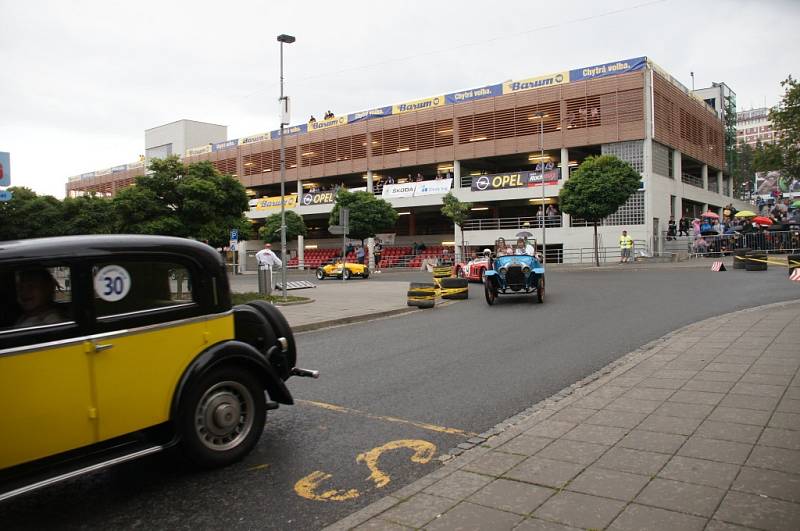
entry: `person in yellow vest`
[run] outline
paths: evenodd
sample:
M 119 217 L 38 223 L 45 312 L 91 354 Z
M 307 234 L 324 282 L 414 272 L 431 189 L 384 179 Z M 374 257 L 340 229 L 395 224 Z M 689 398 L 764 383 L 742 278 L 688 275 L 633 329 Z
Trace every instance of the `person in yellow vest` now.
M 633 245 L 633 239 L 628 235 L 626 230 L 623 230 L 621 235 L 619 239 L 620 251 L 620 263 L 628 263 L 630 259 L 632 251 Z

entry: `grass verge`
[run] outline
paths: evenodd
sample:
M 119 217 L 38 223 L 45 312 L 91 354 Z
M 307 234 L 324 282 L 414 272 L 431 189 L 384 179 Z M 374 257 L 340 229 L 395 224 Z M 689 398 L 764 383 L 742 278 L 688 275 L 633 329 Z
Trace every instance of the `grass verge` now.
M 231 293 L 233 305 L 242 304 L 255 300 L 263 300 L 277 305 L 289 303 L 296 303 L 309 301 L 311 298 L 305 297 L 288 295 L 285 299 L 279 295 L 264 296 L 256 292 L 247 292 L 243 293 Z

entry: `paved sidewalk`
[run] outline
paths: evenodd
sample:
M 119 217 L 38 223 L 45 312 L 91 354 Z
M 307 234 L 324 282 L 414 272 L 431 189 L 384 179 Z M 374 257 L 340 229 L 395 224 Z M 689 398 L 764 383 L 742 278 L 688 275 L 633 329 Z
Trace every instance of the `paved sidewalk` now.
M 327 529 L 481 529 L 558 530 L 575 529 L 652 530 L 800 529 L 800 300 L 746 310 L 696 323 L 653 342 L 470 441 L 473 447 L 432 473 L 335 524 Z

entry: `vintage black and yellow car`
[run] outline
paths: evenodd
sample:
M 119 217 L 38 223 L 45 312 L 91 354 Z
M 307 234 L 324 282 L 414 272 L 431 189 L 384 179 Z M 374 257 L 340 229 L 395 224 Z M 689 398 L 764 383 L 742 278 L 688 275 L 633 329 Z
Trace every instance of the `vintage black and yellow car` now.
M 330 263 L 320 266 L 315 273 L 318 280 L 323 280 L 326 278 L 335 278 L 347 280 L 354 277 L 360 277 L 366 279 L 369 277 L 369 270 L 367 266 L 359 263 L 347 262 L 344 266 L 340 259 L 336 259 Z
M 296 347 L 291 329 L 279 310 L 263 301 L 233 307 L 224 264 L 216 251 L 205 244 L 185 239 L 151 236 L 112 235 L 69 237 L 0 242 L 0 427 L 0 500 L 97 469 L 171 448 L 201 467 L 224 466 L 245 456 L 256 444 L 264 428 L 267 410 L 294 402 L 284 382 L 291 376 L 317 376 L 316 372 L 296 368 Z

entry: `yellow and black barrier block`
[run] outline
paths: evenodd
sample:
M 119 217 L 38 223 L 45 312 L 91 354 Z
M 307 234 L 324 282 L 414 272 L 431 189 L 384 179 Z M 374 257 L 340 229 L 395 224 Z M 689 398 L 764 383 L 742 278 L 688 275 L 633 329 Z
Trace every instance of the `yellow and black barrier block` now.
M 460 278 L 443 278 L 434 280 L 439 284 L 442 299 L 457 300 L 463 300 L 468 299 L 468 280 Z
M 436 279 L 451 277 L 454 269 L 450 266 L 435 266 L 433 269 L 433 278 Z
M 800 268 L 800 254 L 792 254 L 787 257 L 787 259 L 789 270 L 789 274 L 791 275 L 795 268 Z
M 768 268 L 768 263 L 767 254 L 764 252 L 756 251 L 752 251 L 746 254 L 746 260 L 745 269 L 748 271 L 766 271 Z
M 747 253 L 752 251 L 748 248 L 743 248 L 734 250 L 734 254 L 733 269 L 746 269 L 746 265 L 747 261 L 746 257 Z
M 410 283 L 407 293 L 407 305 L 410 306 L 422 308 L 433 308 L 435 304 L 436 299 L 439 295 L 440 289 L 436 283 Z

